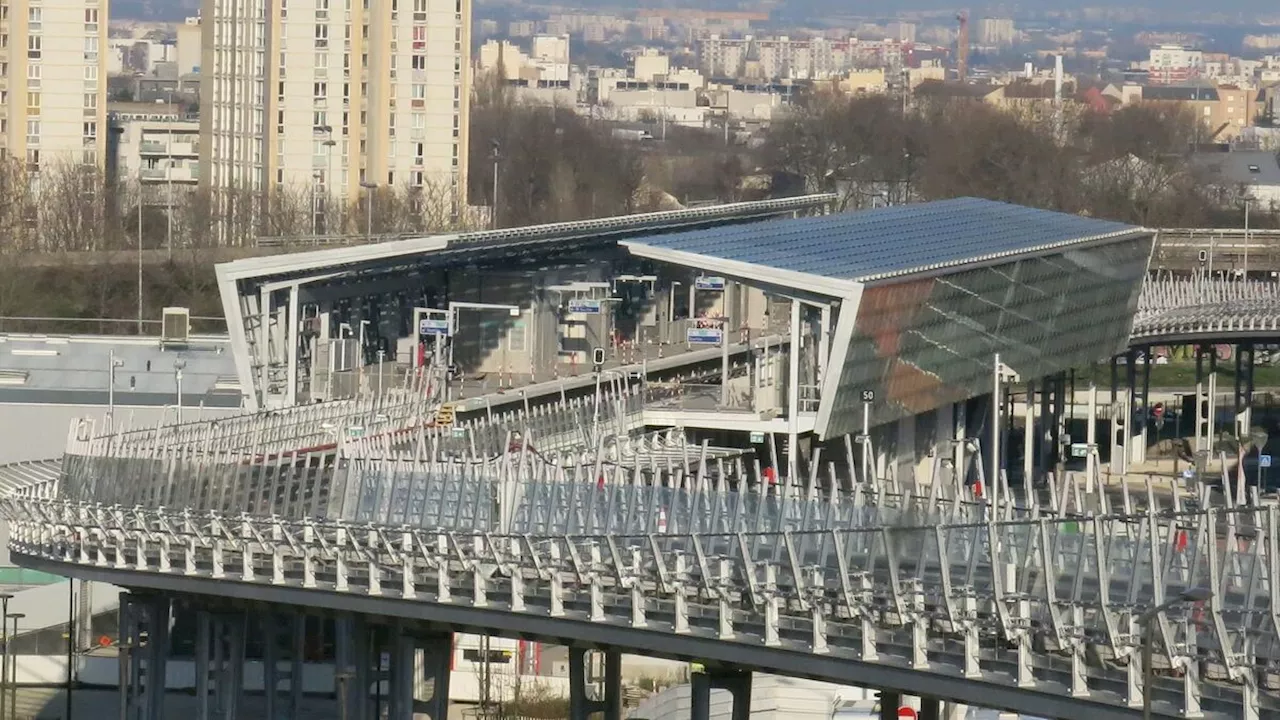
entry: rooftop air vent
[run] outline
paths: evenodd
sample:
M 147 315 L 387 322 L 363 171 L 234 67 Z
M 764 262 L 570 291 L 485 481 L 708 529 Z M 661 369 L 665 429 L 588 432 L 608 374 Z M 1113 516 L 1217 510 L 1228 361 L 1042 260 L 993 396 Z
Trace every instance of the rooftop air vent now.
M 0 386 L 7 386 L 22 385 L 26 384 L 29 375 L 27 371 L 21 370 L 16 370 L 0 369 Z
M 175 346 L 184 346 L 188 343 L 190 334 L 190 312 L 188 308 L 178 307 L 167 307 L 163 309 L 161 343 L 162 347 Z

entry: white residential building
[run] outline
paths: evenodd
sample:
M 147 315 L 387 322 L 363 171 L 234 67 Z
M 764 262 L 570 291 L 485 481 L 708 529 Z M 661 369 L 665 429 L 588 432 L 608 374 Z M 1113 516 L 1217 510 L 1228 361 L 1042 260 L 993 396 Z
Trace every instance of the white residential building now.
M 1006 47 L 1012 45 L 1016 37 L 1014 21 L 1010 18 L 987 17 L 979 20 L 977 24 L 977 44 L 987 47 Z
M 202 60 L 202 34 L 199 17 L 187 17 L 184 24 L 177 26 L 176 58 L 179 76 L 199 72 Z
M 201 184 L 214 189 L 318 191 L 348 204 L 357 202 L 368 186 L 452 186 L 459 211 L 465 195 L 470 71 L 465 55 L 470 41 L 471 0 L 205 0 L 202 11 Z
M 30 172 L 53 163 L 101 165 L 105 157 L 107 0 L 5 0 L 0 5 L 0 154 L 25 158 Z
M 1203 51 L 1178 45 L 1161 45 L 1150 49 L 1148 65 L 1148 80 L 1153 83 L 1174 84 L 1184 83 L 1203 74 L 1205 64 Z
M 195 188 L 199 178 L 199 121 L 174 118 L 164 120 L 119 120 L 120 131 L 116 147 L 118 155 L 116 164 L 120 180 L 127 183 L 140 182 L 144 189 L 144 200 L 149 204 L 171 206 L 178 203 L 183 194 Z

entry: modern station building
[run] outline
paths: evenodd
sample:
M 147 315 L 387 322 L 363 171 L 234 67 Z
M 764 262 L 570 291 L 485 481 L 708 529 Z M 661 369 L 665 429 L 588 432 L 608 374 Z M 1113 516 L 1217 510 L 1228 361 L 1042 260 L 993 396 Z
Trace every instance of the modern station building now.
M 1109 358 L 1125 350 L 1154 237 L 1151 231 L 1122 224 L 969 198 L 840 214 L 824 214 L 825 195 L 567 224 L 424 238 L 233 262 L 218 266 L 218 276 L 240 380 L 248 406 L 266 408 L 319 401 L 400 381 L 420 367 L 448 365 L 449 396 L 463 415 L 594 388 L 597 369 L 651 385 L 644 424 L 731 433 L 762 446 L 771 462 L 792 472 L 821 444 L 872 430 L 880 472 L 896 462 L 898 476 L 911 475 L 946 445 L 981 433 L 996 372 L 1050 384 L 1065 371 Z

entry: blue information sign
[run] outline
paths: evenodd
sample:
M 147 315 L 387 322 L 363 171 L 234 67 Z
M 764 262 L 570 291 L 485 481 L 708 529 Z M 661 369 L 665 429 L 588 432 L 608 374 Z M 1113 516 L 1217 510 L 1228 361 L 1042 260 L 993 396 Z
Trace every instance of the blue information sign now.
M 687 331 L 687 342 L 690 344 L 698 344 L 717 345 L 721 344 L 723 334 L 721 329 L 717 328 L 689 328 Z
M 600 299 L 575 298 L 568 301 L 568 310 L 571 313 L 584 314 L 600 314 L 602 305 Z
M 445 336 L 449 335 L 448 320 L 443 318 L 422 318 L 420 321 L 419 331 L 421 335 L 440 335 Z

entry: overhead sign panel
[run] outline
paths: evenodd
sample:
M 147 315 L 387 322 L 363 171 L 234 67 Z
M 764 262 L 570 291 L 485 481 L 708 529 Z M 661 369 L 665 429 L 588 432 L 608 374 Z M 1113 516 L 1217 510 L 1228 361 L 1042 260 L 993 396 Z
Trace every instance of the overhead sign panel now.
M 725 287 L 726 282 L 724 277 L 714 276 L 703 276 L 695 279 L 695 288 L 699 290 L 722 291 Z
M 598 299 L 576 298 L 568 300 L 568 312 L 579 314 L 601 314 L 602 302 Z
M 421 318 L 419 328 L 420 335 L 430 335 L 445 336 L 449 335 L 449 324 L 447 319 L 443 318 Z
M 717 328 L 689 328 L 687 331 L 687 340 L 688 344 L 720 345 L 722 341 L 723 333 L 721 329 Z

